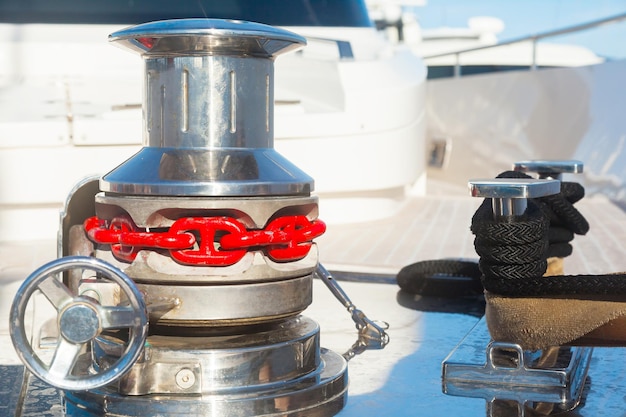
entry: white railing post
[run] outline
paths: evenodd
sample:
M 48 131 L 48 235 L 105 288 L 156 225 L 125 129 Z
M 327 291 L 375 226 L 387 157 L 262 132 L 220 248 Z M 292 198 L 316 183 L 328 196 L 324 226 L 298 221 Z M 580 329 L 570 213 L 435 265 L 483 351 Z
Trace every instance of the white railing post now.
M 532 53 L 531 70 L 536 70 L 537 68 L 537 37 L 533 37 L 532 40 Z

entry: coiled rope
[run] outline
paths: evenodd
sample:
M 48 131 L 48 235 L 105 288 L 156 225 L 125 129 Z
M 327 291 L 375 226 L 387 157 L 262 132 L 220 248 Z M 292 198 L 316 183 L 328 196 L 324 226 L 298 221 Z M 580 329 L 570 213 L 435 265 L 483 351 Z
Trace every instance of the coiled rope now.
M 525 214 L 514 218 L 494 218 L 490 199 L 485 199 L 472 218 L 471 230 L 475 235 L 475 248 L 480 258 L 479 263 L 452 260 L 424 261 L 406 266 L 398 273 L 397 282 L 404 291 L 424 295 L 450 296 L 475 294 L 479 287 L 493 293 L 512 297 L 574 295 L 610 296 L 618 294 L 626 294 L 626 274 L 557 276 L 544 277 L 548 257 L 566 257 L 572 253 L 571 241 L 575 234 L 584 235 L 589 229 L 589 224 L 581 213 L 574 207 L 575 203 L 584 197 L 584 188 L 578 183 L 562 182 L 560 194 L 529 200 Z M 513 171 L 506 171 L 497 178 L 531 178 L 524 174 Z M 465 281 L 434 279 L 441 276 L 466 277 Z M 461 282 L 460 288 L 451 288 Z M 440 283 L 433 286 L 432 280 Z

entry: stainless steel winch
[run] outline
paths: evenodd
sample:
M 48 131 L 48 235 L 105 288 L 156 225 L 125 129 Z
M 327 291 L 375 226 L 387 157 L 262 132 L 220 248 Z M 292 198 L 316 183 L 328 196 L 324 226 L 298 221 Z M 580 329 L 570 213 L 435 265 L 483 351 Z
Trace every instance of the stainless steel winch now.
M 273 149 L 273 61 L 277 55 L 305 45 L 305 39 L 291 32 L 249 22 L 202 19 L 184 19 L 143 24 L 111 34 L 109 41 L 139 53 L 145 61 L 144 148 L 99 180 L 87 179 L 78 185 L 68 199 L 62 218 L 59 242 L 60 258 L 31 273 L 19 290 L 10 314 L 13 343 L 26 366 L 42 380 L 64 391 L 65 414 L 85 416 L 244 416 L 261 415 L 328 416 L 340 411 L 347 398 L 347 358 L 369 347 L 383 347 L 388 340 L 383 328 L 367 319 L 350 301 L 320 264 L 313 239 L 326 230 L 318 218 L 317 198 L 311 195 L 313 180 Z M 299 314 L 312 302 L 312 278 L 316 272 L 351 313 L 360 335 L 355 346 L 343 356 L 320 347 L 318 323 Z M 27 338 L 25 320 L 28 303 L 38 289 L 58 311 L 55 352 L 48 358 Z

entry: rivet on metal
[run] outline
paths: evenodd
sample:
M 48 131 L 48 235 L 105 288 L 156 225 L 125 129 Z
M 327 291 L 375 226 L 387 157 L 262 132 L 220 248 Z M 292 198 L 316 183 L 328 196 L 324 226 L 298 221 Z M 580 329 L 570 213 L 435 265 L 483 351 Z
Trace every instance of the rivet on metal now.
M 175 375 L 176 384 L 183 390 L 191 388 L 195 383 L 195 376 L 192 370 L 187 368 L 183 368 Z

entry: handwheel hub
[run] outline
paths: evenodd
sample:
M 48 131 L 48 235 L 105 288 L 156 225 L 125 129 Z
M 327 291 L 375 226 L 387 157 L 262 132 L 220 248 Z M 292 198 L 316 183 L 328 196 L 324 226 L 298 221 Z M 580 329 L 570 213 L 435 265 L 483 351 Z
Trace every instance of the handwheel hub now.
M 60 314 L 59 321 L 59 327 L 61 335 L 68 341 L 75 344 L 80 344 L 85 343 L 93 339 L 101 333 L 101 323 L 96 309 L 92 306 L 84 302 L 80 302 L 69 306 Z

